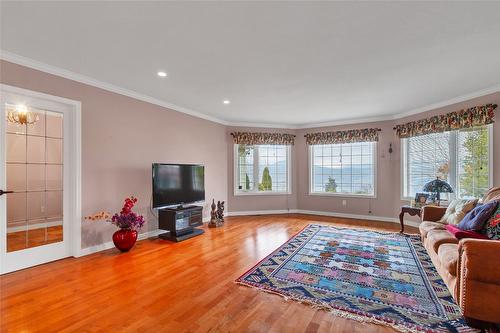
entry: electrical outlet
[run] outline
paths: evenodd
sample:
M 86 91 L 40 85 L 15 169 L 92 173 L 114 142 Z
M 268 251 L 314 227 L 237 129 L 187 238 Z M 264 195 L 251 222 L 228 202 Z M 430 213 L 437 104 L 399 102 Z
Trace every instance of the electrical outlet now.
M 342 205 L 343 207 L 347 206 L 347 201 L 346 200 L 342 200 Z

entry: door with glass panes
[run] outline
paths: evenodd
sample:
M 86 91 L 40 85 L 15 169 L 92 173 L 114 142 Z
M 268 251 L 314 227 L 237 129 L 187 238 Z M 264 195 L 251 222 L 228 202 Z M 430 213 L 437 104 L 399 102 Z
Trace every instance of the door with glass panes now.
M 0 163 L 0 216 L 2 244 L 1 248 L 2 254 L 1 272 L 3 273 L 32 266 L 69 256 L 69 233 L 65 191 L 72 191 L 67 181 L 68 165 L 68 156 L 66 140 L 68 123 L 65 118 L 70 107 L 64 104 L 19 94 L 2 92 L 0 114 L 2 122 L 0 129 L 1 146 Z

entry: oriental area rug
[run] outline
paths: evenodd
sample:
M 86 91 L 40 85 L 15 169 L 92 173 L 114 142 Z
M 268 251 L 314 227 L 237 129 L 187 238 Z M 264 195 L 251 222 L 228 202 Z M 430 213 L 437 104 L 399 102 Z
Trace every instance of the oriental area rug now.
M 237 283 L 252 287 L 321 308 L 331 312 L 335 315 L 364 322 L 370 322 L 389 326 L 404 332 L 476 332 L 476 330 L 467 326 L 449 291 L 434 267 L 418 236 L 343 228 L 312 224 L 307 226 L 300 232 L 236 280 Z

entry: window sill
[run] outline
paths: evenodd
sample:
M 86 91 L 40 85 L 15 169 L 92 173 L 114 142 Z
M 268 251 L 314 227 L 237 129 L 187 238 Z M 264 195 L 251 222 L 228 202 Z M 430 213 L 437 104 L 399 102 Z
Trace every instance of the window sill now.
M 336 197 L 355 198 L 368 199 L 372 199 L 377 198 L 375 194 L 358 194 L 338 193 L 332 193 L 314 192 L 309 192 L 309 195 L 314 196 Z
M 285 196 L 293 194 L 290 192 L 234 192 L 234 196 Z

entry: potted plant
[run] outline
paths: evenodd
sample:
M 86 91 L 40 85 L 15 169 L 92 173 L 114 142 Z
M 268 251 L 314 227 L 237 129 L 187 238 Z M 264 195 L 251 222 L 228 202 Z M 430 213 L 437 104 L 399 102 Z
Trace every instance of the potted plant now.
M 112 238 L 114 244 L 120 251 L 125 252 L 129 251 L 134 245 L 137 239 L 138 232 L 145 223 L 144 217 L 132 211 L 132 209 L 137 202 L 137 198 L 132 196 L 124 199 L 124 204 L 120 212 L 115 214 L 110 218 L 111 214 L 105 212 L 101 212 L 85 218 L 92 221 L 99 220 L 105 220 L 117 226 L 120 229 L 114 233 Z

